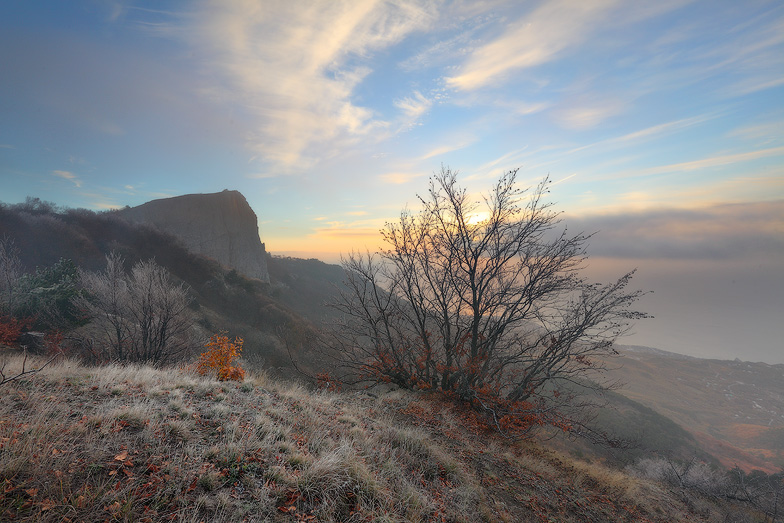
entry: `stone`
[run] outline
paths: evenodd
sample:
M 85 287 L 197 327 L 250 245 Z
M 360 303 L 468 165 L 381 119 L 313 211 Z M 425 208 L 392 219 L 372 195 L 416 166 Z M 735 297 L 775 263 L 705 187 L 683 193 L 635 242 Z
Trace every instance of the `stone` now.
M 119 215 L 130 221 L 150 224 L 178 238 L 191 251 L 211 258 L 228 268 L 234 269 L 248 277 L 269 282 L 265 248 L 260 239 L 257 216 L 239 191 L 225 190 L 217 193 L 192 194 L 150 201 L 139 206 L 120 210 Z

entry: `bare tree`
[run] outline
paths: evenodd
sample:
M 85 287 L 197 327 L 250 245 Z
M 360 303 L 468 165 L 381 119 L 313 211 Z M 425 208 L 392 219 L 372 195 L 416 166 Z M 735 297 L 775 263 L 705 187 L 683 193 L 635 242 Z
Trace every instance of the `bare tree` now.
M 129 275 L 125 273 L 123 259 L 113 252 L 107 258 L 107 269 L 101 273 L 83 273 L 81 280 L 87 293 L 86 297 L 78 298 L 78 304 L 92 320 L 92 328 L 100 352 L 110 359 L 124 361 L 146 361 L 163 363 L 182 355 L 190 348 L 191 342 L 189 336 L 192 320 L 188 307 L 190 300 L 186 286 L 172 282 L 167 270 L 151 260 L 137 263 L 132 269 Z
M 130 303 L 128 284 L 122 257 L 114 251 L 107 256 L 107 265 L 104 272 L 80 272 L 81 286 L 87 291 L 88 296 L 81 296 L 76 299 L 77 306 L 84 311 L 92 320 L 92 328 L 98 332 L 98 338 L 102 340 L 112 358 L 122 361 L 129 358 L 130 344 L 130 339 L 133 333 L 133 328 L 127 316 L 127 309 Z
M 759 470 L 754 470 L 747 474 L 736 465 L 729 473 L 732 487 L 727 494 L 727 498 L 745 503 L 764 514 L 766 522 L 775 523 L 781 520 L 781 516 L 784 511 L 784 469 L 778 473 L 769 475 Z
M 421 212 L 404 211 L 396 223 L 387 223 L 382 232 L 387 248 L 376 254 L 352 255 L 344 260 L 348 289 L 335 306 L 345 318 L 331 334 L 330 345 L 342 365 L 345 380 L 391 382 L 403 387 L 435 389 L 448 392 L 483 408 L 499 428 L 521 422 L 517 428 L 543 422 L 561 422 L 557 406 L 565 385 L 585 386 L 589 376 L 604 369 L 602 357 L 616 354 L 612 343 L 629 329 L 630 321 L 646 316 L 629 308 L 643 293 L 626 291 L 633 272 L 607 285 L 592 284 L 579 274 L 586 258 L 585 247 L 590 235 L 558 232 L 559 216 L 543 200 L 549 183 L 547 179 L 533 189 L 517 189 L 514 170 L 502 176 L 480 203 L 472 200 L 466 190 L 458 187 L 455 172 L 445 169 L 431 178 L 428 197 L 420 197 Z

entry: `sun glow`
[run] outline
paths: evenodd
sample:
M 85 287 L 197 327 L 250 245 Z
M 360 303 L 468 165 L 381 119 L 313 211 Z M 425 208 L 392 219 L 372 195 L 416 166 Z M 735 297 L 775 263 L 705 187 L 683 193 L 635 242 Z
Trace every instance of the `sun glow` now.
M 475 225 L 483 222 L 489 219 L 490 213 L 486 211 L 478 212 L 469 215 L 467 221 L 467 225 Z

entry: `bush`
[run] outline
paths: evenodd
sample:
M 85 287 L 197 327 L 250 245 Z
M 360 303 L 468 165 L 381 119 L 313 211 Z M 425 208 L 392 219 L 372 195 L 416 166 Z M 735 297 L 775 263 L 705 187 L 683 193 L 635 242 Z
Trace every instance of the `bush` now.
M 123 258 L 113 251 L 107 257 L 107 265 L 104 272 L 96 273 L 81 272 L 80 279 L 86 294 L 75 299 L 74 303 L 86 316 L 92 319 L 90 341 L 97 343 L 97 358 L 103 360 L 166 363 L 184 355 L 191 349 L 190 331 L 193 323 L 188 307 L 191 300 L 186 285 L 175 283 L 167 270 L 151 260 L 136 263 L 129 274 L 125 271 Z
M 243 347 L 244 340 L 239 337 L 235 337 L 233 343 L 226 333 L 222 333 L 214 334 L 206 345 L 207 350 L 201 354 L 197 366 L 198 372 L 203 375 L 214 375 L 219 381 L 240 381 L 244 380 L 245 372 L 241 367 L 232 365 L 234 361 L 240 357 Z
M 428 196 L 420 198 L 420 212 L 402 211 L 399 221 L 387 223 L 381 232 L 387 246 L 375 254 L 352 254 L 343 261 L 347 286 L 334 306 L 340 317 L 322 345 L 335 360 L 344 383 L 392 383 L 404 388 L 441 391 L 475 407 L 500 431 L 516 437 L 539 425 L 550 424 L 568 430 L 584 409 L 568 392 L 576 386 L 600 391 L 610 385 L 601 382 L 605 358 L 617 355 L 612 345 L 636 320 L 647 316 L 632 307 L 644 292 L 626 290 L 634 271 L 609 284 L 592 283 L 581 275 L 589 235 L 571 235 L 559 230 L 559 215 L 543 200 L 550 182 L 546 179 L 536 188 L 520 189 L 516 183 L 516 170 L 503 175 L 484 197 L 484 206 L 457 184 L 456 173 L 446 168 L 431 178 Z
M 9 344 L 16 342 L 24 330 L 29 329 L 31 322 L 29 319 L 18 319 L 8 315 L 0 315 L 0 343 Z

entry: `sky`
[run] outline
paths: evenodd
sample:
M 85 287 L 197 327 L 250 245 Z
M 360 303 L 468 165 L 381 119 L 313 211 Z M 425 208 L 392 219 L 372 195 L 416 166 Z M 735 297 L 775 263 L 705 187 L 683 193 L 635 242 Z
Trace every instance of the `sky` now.
M 65 206 L 104 210 L 182 194 L 240 190 L 258 215 L 261 237 L 270 253 L 338 262 L 342 253 L 381 247 L 380 228 L 427 191 L 428 176 L 445 166 L 459 172 L 459 182 L 478 198 L 501 173 L 516 168 L 523 188 L 551 177 L 550 197 L 569 229 L 597 233 L 590 242 L 588 276 L 608 282 L 637 267 L 634 286 L 651 291 L 639 305 L 656 318 L 639 322 L 625 342 L 696 356 L 784 363 L 784 6 L 780 0 L 663 0 L 427 1 L 325 0 L 147 1 L 40 1 L 0 3 L 0 201 L 16 204 L 30 195 Z

